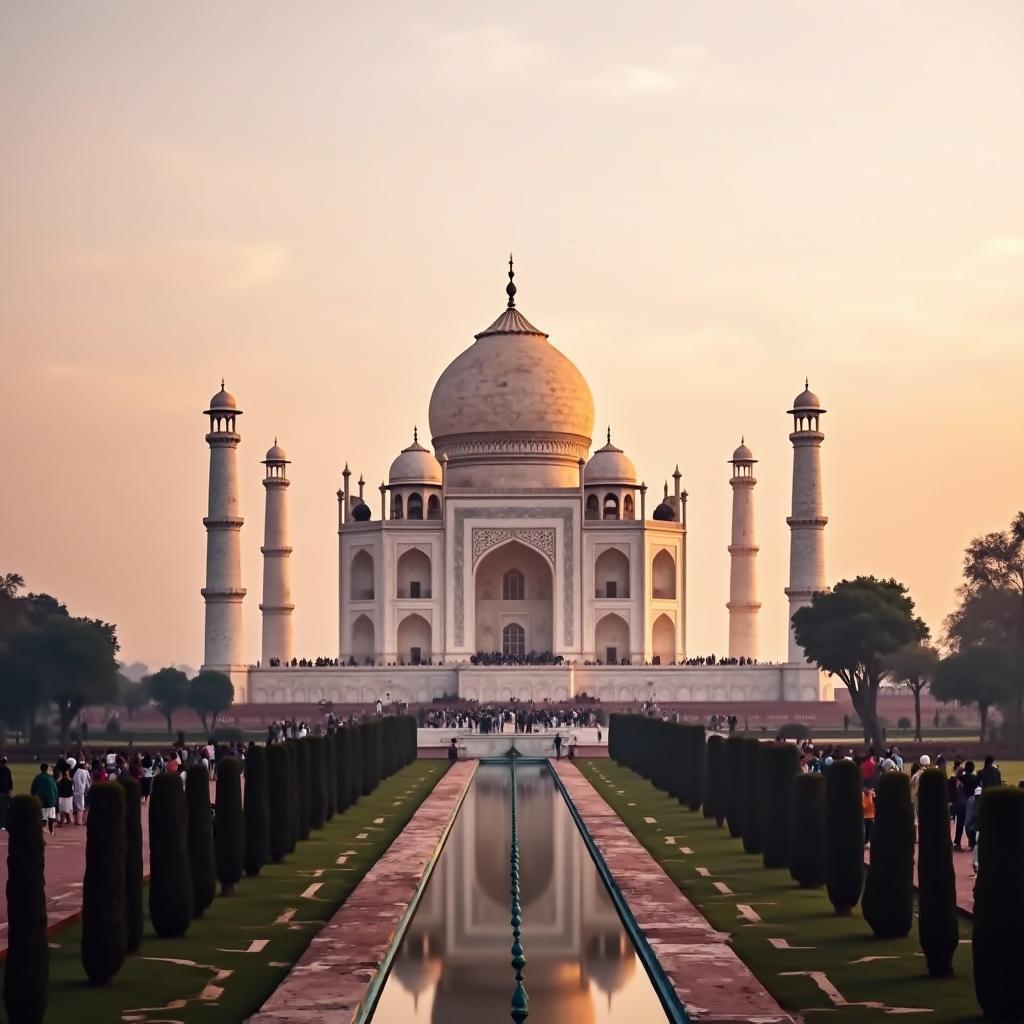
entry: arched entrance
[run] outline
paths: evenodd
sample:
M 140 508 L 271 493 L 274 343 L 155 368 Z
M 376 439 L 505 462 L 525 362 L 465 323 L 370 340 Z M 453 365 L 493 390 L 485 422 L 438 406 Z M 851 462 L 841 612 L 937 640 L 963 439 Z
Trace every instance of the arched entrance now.
M 657 662 L 662 665 L 669 665 L 673 663 L 675 656 L 675 625 L 667 614 L 661 614 L 654 623 L 652 634 L 652 653 Z
M 431 594 L 431 562 L 427 554 L 418 548 L 411 548 L 399 557 L 397 565 L 397 589 L 396 596 L 400 599 L 430 598 Z
M 524 632 L 523 648 L 526 654 L 550 652 L 553 646 L 553 576 L 551 566 L 539 552 L 517 541 L 511 541 L 494 549 L 482 558 L 476 569 L 474 580 L 475 610 L 475 651 L 485 653 L 502 652 L 505 627 L 513 623 L 521 626 Z
M 360 615 L 352 625 L 352 656 L 357 664 L 372 664 L 375 657 L 375 631 L 373 623 L 367 615 Z
M 594 652 L 597 659 L 606 664 L 620 665 L 622 660 L 630 658 L 629 626 L 623 618 L 616 614 L 608 614 L 601 618 L 596 625 Z
M 397 637 L 398 655 L 401 663 L 408 665 L 414 665 L 428 662 L 431 657 L 431 626 L 420 614 L 412 614 L 405 617 L 398 626 Z
M 630 597 L 629 581 L 630 573 L 629 560 L 623 552 L 615 547 L 602 552 L 597 558 L 595 564 L 595 597 L 599 599 L 612 598 L 624 599 Z
M 675 560 L 669 552 L 663 549 L 654 558 L 652 564 L 652 597 L 656 599 L 676 599 L 676 567 Z

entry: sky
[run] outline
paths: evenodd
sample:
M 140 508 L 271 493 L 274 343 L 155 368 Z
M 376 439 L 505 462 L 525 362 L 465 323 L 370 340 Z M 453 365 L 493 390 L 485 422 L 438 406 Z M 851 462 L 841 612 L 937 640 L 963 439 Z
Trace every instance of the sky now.
M 935 634 L 954 603 L 964 545 L 977 534 L 1005 527 L 1024 502 L 1020 384 L 1024 369 L 1024 4 L 1005 2 L 786 0 L 619 3 L 373 3 L 63 4 L 44 1 L 0 7 L 0 256 L 5 484 L 0 502 L 0 568 L 66 600 L 72 611 L 117 622 L 126 661 L 201 662 L 208 452 L 202 411 L 223 377 L 240 402 L 246 654 L 258 658 L 264 453 L 277 436 L 289 454 L 297 653 L 337 655 L 337 490 L 345 461 L 375 489 L 425 416 L 434 380 L 503 308 L 507 252 L 515 251 L 519 307 L 585 373 L 595 398 L 597 438 L 608 424 L 656 496 L 678 462 L 689 496 L 689 654 L 726 650 L 730 497 L 728 458 L 743 434 L 756 455 L 762 657 L 785 656 L 790 458 L 788 407 L 807 377 L 825 405 L 823 459 L 828 580 L 869 572 L 903 580 Z

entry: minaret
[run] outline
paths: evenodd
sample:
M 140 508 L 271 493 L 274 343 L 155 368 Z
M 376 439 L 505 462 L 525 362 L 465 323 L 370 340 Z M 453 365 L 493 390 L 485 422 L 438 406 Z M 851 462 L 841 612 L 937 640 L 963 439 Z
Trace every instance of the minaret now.
M 801 664 L 806 660 L 803 651 L 796 642 L 792 625 L 792 616 L 800 608 L 809 604 L 813 594 L 827 589 L 825 571 L 824 528 L 828 520 L 823 513 L 820 450 L 824 436 L 819 429 L 819 418 L 825 412 L 817 395 L 810 391 L 805 380 L 805 390 L 795 399 L 790 413 L 794 418 L 794 429 L 790 436 L 794 451 L 792 498 L 792 514 L 787 520 L 791 533 L 790 564 L 790 582 L 785 592 L 789 599 L 789 631 L 788 662 Z
M 263 485 L 266 490 L 264 546 L 260 549 L 264 557 L 263 570 L 263 601 L 259 606 L 262 613 L 262 665 L 269 666 L 273 658 L 283 665 L 292 660 L 294 653 L 292 615 L 294 609 L 291 590 L 290 557 L 292 550 L 288 542 L 287 490 L 290 482 L 286 475 L 286 467 L 290 461 L 275 439 L 274 445 L 267 453 L 263 463 L 266 469 Z
M 202 591 L 206 604 L 204 660 L 202 668 L 217 670 L 229 675 L 236 686 L 236 697 L 245 700 L 245 666 L 243 648 L 242 602 L 246 592 L 241 583 L 240 530 L 244 521 L 240 512 L 237 464 L 237 449 L 241 439 L 235 428 L 236 417 L 242 414 L 233 395 L 227 392 L 222 381 L 221 390 L 213 396 L 205 413 L 210 417 L 210 432 L 205 436 L 211 450 L 209 485 L 208 516 L 203 520 L 207 531 L 207 556 L 206 585 Z
M 727 606 L 729 613 L 729 658 L 758 658 L 758 613 L 761 606 L 757 599 L 757 582 L 756 557 L 759 549 L 756 543 L 754 508 L 754 489 L 756 482 L 752 468 L 757 461 L 743 439 L 730 460 L 733 469 L 730 484 L 733 490 L 731 541 L 728 550 L 730 554 L 730 597 Z

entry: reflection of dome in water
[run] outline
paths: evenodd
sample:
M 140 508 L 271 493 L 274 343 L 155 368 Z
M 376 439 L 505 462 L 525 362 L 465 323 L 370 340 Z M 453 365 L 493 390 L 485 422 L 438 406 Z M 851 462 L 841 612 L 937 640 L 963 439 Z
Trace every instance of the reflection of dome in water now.
M 634 974 L 637 962 L 634 951 L 625 933 L 620 931 L 607 934 L 590 935 L 586 943 L 584 961 L 586 973 L 609 998 L 617 991 L 623 988 Z
M 392 966 L 392 973 L 407 992 L 414 997 L 415 1003 L 423 995 L 435 987 L 442 974 L 443 962 L 438 952 L 439 944 L 428 935 L 414 936 L 410 933 L 400 947 Z
M 501 905 L 509 902 L 509 849 L 511 841 L 511 821 L 505 809 L 508 805 L 497 795 L 510 790 L 510 778 L 498 779 L 478 776 L 475 785 L 478 797 L 475 808 L 478 820 L 474 842 L 476 881 L 490 899 Z M 521 871 L 520 900 L 525 909 L 549 890 L 554 866 L 554 840 L 550 815 L 551 801 L 544 791 L 548 783 L 524 774 L 519 777 L 517 806 L 519 823 L 518 827 Z

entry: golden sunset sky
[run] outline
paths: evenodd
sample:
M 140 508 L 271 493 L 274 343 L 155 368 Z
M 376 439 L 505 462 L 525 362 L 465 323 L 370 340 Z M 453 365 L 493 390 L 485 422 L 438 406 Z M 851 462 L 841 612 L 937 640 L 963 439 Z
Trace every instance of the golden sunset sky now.
M 277 435 L 290 456 L 297 651 L 337 656 L 337 490 L 344 461 L 367 478 L 375 518 L 387 465 L 425 417 L 432 385 L 443 369 L 503 308 L 507 252 L 516 253 L 519 309 L 580 367 L 594 392 L 598 422 L 635 461 L 655 500 L 678 461 L 689 493 L 688 653 L 724 652 L 727 635 L 729 456 L 743 433 L 757 456 L 762 656 L 784 657 L 791 455 L 787 410 L 807 375 L 824 402 L 828 578 L 877 573 L 906 581 L 934 632 L 952 606 L 963 547 L 974 534 L 1005 527 L 1024 502 L 1024 59 L 1024 3 L 997 2 L 798 0 L 620 3 L 243 3 L 198 4 L 6 3 L 0 11 L 0 340 L 3 360 L 4 484 L 0 512 L 0 568 L 119 626 L 126 661 L 201 661 L 207 453 L 203 410 L 223 374 L 241 404 L 246 652 L 258 658 L 264 453 Z

